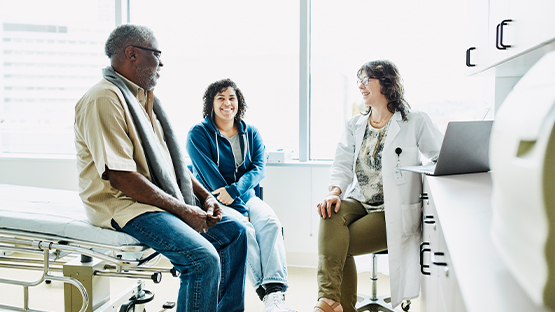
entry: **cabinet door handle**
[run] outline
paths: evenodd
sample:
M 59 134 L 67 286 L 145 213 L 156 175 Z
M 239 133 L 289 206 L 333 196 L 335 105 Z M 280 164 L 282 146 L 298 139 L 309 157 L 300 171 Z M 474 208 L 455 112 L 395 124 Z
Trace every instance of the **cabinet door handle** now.
M 505 48 L 499 46 L 499 36 L 500 24 L 497 24 L 496 29 L 496 48 L 500 50 L 504 50 Z
M 422 193 L 419 195 L 419 199 L 423 200 L 427 200 L 428 198 L 428 194 L 426 193 Z
M 472 67 L 476 66 L 475 64 L 471 64 L 470 61 L 470 51 L 477 49 L 475 47 L 471 47 L 466 50 L 466 66 L 468 67 Z
M 503 20 L 500 25 L 501 25 L 500 30 L 500 43 L 499 41 L 500 46 L 504 48 L 504 49 L 509 48 L 512 46 L 510 45 L 504 45 L 503 42 L 503 27 L 504 25 L 508 25 L 509 22 L 513 22 L 512 21 L 511 19 L 506 19 L 508 20 Z
M 511 45 L 504 45 L 503 42 L 503 26 L 508 25 L 509 22 L 513 22 L 512 21 L 511 19 L 505 19 L 507 20 L 503 20 L 500 24 L 497 25 L 496 34 L 496 48 L 500 50 L 506 50 L 506 49 L 511 47 Z
M 426 215 L 424 218 L 424 223 L 429 224 L 435 224 L 434 216 L 432 215 Z
M 433 252 L 435 253 L 431 253 L 431 261 L 434 265 L 441 266 L 447 266 L 447 263 L 445 262 L 441 262 L 436 260 L 436 256 L 444 256 L 444 253 L 442 252 Z
M 429 265 L 425 265 L 423 259 L 425 251 L 426 252 L 431 252 L 431 249 L 427 248 L 425 248 L 425 246 L 429 246 L 431 244 L 428 242 L 422 242 L 420 245 L 421 250 L 420 251 L 420 261 L 421 273 L 424 275 L 431 275 L 431 273 L 424 270 L 425 268 L 429 268 Z

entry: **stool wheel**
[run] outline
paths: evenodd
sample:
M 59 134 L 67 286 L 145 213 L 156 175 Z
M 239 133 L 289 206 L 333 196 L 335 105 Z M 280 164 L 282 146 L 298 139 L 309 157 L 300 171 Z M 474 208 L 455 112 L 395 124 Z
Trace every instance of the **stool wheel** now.
M 410 301 L 408 301 L 408 302 L 405 306 L 405 302 L 403 302 L 401 303 L 401 307 L 403 311 L 409 311 L 410 307 Z

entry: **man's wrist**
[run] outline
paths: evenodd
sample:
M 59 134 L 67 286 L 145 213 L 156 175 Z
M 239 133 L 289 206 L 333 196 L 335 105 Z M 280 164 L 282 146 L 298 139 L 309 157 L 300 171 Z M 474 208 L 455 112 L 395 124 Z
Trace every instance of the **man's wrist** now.
M 204 202 L 206 202 L 210 200 L 213 200 L 217 202 L 217 200 L 213 195 L 209 194 L 204 200 Z

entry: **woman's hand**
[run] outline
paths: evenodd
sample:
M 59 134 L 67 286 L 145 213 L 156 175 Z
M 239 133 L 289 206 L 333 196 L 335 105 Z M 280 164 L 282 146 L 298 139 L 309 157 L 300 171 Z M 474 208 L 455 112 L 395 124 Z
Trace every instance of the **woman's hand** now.
M 341 191 L 339 188 L 334 186 L 330 191 L 330 192 L 323 200 L 323 201 L 317 204 L 317 210 L 319 214 L 322 218 L 327 218 L 325 217 L 331 218 L 331 212 L 333 207 L 336 214 L 339 210 L 341 205 L 341 201 L 340 197 Z
M 234 199 L 232 198 L 231 197 L 226 190 L 225 187 L 222 187 L 212 192 L 213 195 L 220 194 L 216 197 L 218 201 L 219 201 L 225 205 L 229 205 L 233 203 Z

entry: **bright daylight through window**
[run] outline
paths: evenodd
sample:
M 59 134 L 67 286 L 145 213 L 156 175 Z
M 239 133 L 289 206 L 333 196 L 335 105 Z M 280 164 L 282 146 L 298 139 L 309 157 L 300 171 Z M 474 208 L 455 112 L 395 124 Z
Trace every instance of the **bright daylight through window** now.
M 286 149 L 298 150 L 298 111 L 299 5 L 297 1 L 261 1 L 257 0 L 239 1 L 216 0 L 212 1 L 166 1 L 157 3 L 157 11 L 165 14 L 153 14 L 151 1 L 141 0 L 131 0 L 131 23 L 147 25 L 153 29 L 163 53 L 162 59 L 164 66 L 155 92 L 164 104 L 183 146 L 188 129 L 202 120 L 203 94 L 210 83 L 223 78 L 231 78 L 242 91 L 248 106 L 244 120 L 260 130 L 267 150 Z
M 464 57 L 465 45 L 465 3 L 439 0 L 423 1 L 401 0 L 379 2 L 362 0 L 345 1 L 325 0 L 313 0 L 311 4 L 311 66 L 310 159 L 332 159 L 346 119 L 365 110 L 360 92 L 356 83 L 358 69 L 366 62 L 377 59 L 389 59 L 396 64 L 404 81 L 406 98 L 412 108 L 426 111 L 444 132 L 448 120 L 478 120 L 489 111 L 489 119 L 494 115 L 491 109 L 493 102 L 493 78 L 466 77 Z
M 10 1 L 2 0 L 0 4 L 0 20 L 2 40 L 0 42 L 0 153 L 75 154 L 73 139 L 74 105 L 87 89 L 100 79 L 100 69 L 110 64 L 103 52 L 104 42 L 115 24 L 114 0 L 73 1 L 69 0 L 26 0 Z
M 345 120 L 365 109 L 356 82 L 356 73 L 362 64 L 373 59 L 389 59 L 397 65 L 404 80 L 407 100 L 413 108 L 425 110 L 443 130 L 448 120 L 477 120 L 489 112 L 488 118 L 492 118 L 493 78 L 465 76 L 464 63 L 465 4 L 435 0 L 427 1 L 397 0 L 393 2 L 317 0 L 311 1 L 309 137 L 309 160 L 331 160 Z M 207 86 L 218 79 L 231 77 L 243 91 L 248 107 L 244 119 L 259 129 L 268 150 L 292 150 L 294 157 L 299 155 L 299 147 L 306 125 L 299 125 L 299 66 L 301 21 L 299 1 L 222 0 L 206 1 L 160 1 L 154 13 L 151 0 L 130 0 L 130 22 L 151 27 L 159 42 L 164 65 L 155 93 L 165 105 L 182 146 L 190 127 L 202 120 L 202 97 Z M 12 1 L 0 0 L 0 24 L 2 28 L 0 46 L 0 153 L 74 154 L 73 137 L 74 105 L 84 92 L 101 78 L 101 69 L 110 63 L 104 52 L 104 42 L 115 25 L 115 4 L 121 1 L 107 0 L 72 1 L 68 0 L 26 0 Z

